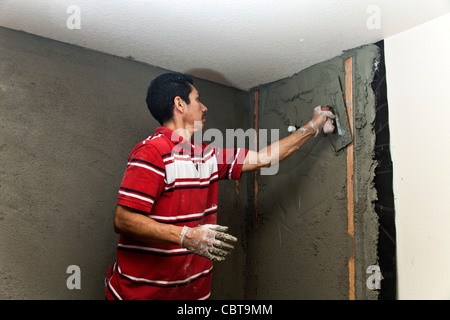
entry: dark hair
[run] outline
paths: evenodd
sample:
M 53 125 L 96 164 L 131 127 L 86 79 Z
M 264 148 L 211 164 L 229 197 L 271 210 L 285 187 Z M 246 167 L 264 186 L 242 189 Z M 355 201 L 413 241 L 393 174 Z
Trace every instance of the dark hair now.
M 188 104 L 190 103 L 189 96 L 192 90 L 193 80 L 191 77 L 180 73 L 167 73 L 159 76 L 152 81 L 147 92 L 146 102 L 149 110 L 153 116 L 161 125 L 173 117 L 174 98 L 178 96 Z

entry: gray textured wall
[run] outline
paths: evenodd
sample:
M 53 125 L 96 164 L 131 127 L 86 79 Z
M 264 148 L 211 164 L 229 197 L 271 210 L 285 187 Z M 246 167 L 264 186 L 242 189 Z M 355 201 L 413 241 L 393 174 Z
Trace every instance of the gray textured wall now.
M 103 299 L 103 283 L 107 267 L 114 262 L 117 236 L 113 231 L 112 219 L 119 185 L 124 171 L 129 153 L 135 144 L 150 135 L 158 124 L 151 116 L 145 104 L 146 89 L 151 80 L 165 70 L 0 27 L 0 280 L 0 299 Z M 202 99 L 209 109 L 207 127 L 225 128 L 242 127 L 248 123 L 246 95 L 242 91 L 196 79 L 195 84 L 202 94 Z M 244 293 L 235 287 L 236 280 L 241 282 L 245 262 L 242 249 L 238 247 L 237 254 L 217 268 L 223 272 L 217 280 L 216 297 L 229 296 L 239 299 Z M 232 226 L 231 231 L 241 239 L 245 202 L 238 202 L 234 182 L 223 182 L 221 188 L 229 196 L 221 201 L 220 222 Z M 68 265 L 78 265 L 81 271 L 81 290 L 69 290 L 66 285 Z M 241 181 L 241 195 L 246 195 L 245 181 Z M 220 279 L 233 273 L 233 281 Z
M 310 140 L 291 157 L 281 163 L 277 175 L 258 175 L 258 228 L 250 237 L 250 258 L 255 266 L 250 277 L 251 296 L 261 299 L 349 299 L 348 262 L 352 249 L 347 229 L 346 150 L 335 153 L 328 137 L 321 135 Z M 335 104 L 340 94 L 338 76 L 342 81 L 342 89 L 345 93 L 345 77 L 344 62 L 347 57 L 353 57 L 353 75 L 355 134 L 354 138 L 355 154 L 355 176 L 356 289 L 357 299 L 375 299 L 378 293 L 367 290 L 365 283 L 367 278 L 366 267 L 377 263 L 378 220 L 373 205 L 376 195 L 373 185 L 374 170 L 377 162 L 373 160 L 375 137 L 371 127 L 375 116 L 375 105 L 374 94 L 370 86 L 374 76 L 374 63 L 378 58 L 378 47 L 371 45 L 348 51 L 343 55 L 311 67 L 291 77 L 259 87 L 260 103 L 259 107 L 260 129 L 279 129 L 281 139 L 288 135 L 287 129 L 289 125 L 304 125 L 310 120 L 315 106 Z
M 11 30 L 0 28 L 0 299 L 103 299 L 103 280 L 108 266 L 114 262 L 117 236 L 113 231 L 112 222 L 117 193 L 129 153 L 135 144 L 148 136 L 158 124 L 150 115 L 144 102 L 147 86 L 153 78 L 166 71 L 158 68 Z M 236 251 L 224 262 L 215 264 L 211 298 L 216 299 L 346 299 L 348 295 L 348 276 L 347 263 L 350 251 L 347 233 L 345 151 L 335 155 L 327 138 L 314 138 L 293 156 L 282 163 L 276 176 L 259 176 L 258 229 L 254 225 L 252 190 L 252 174 L 245 173 L 239 182 L 221 182 L 218 223 L 230 226 L 230 232 L 240 239 Z M 377 50 L 374 46 L 366 46 L 307 69 L 292 77 L 259 87 L 260 93 L 260 128 L 279 129 L 281 139 L 287 135 L 287 126 L 293 124 L 302 125 L 309 120 L 315 105 L 332 103 L 326 99 L 335 88 L 331 85 L 338 75 L 343 78 L 345 57 L 354 56 L 355 163 L 357 167 L 355 175 L 357 274 L 357 298 L 364 299 L 376 298 L 376 292 L 369 292 L 365 286 L 367 265 L 377 263 L 376 245 L 378 234 L 377 220 L 372 202 L 377 197 L 372 185 L 374 168 L 372 123 L 374 118 L 374 97 L 370 87 Z M 208 110 L 207 128 L 232 129 L 253 127 L 253 105 L 251 94 L 228 87 L 197 79 L 195 83 Z M 78 265 L 81 270 L 81 290 L 69 290 L 66 285 L 68 265 Z

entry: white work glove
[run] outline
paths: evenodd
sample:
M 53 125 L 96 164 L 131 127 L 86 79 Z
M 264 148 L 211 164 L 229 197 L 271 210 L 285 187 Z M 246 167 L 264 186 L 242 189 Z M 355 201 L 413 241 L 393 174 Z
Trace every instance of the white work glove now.
M 331 119 L 335 119 L 335 115 L 330 111 L 325 111 L 321 109 L 321 106 L 317 106 L 314 110 L 312 119 L 309 123 L 314 130 L 315 130 L 316 134 L 315 136 L 317 136 L 323 128 L 325 133 L 330 133 L 334 131 L 334 127 L 331 121 Z
M 234 249 L 233 245 L 226 242 L 236 243 L 238 239 L 226 233 L 228 231 L 228 227 L 217 225 L 208 224 L 192 228 L 184 226 L 180 234 L 180 246 L 191 252 L 214 261 L 223 261 L 228 254 Z
M 323 127 L 323 132 L 326 134 L 332 133 L 335 129 L 335 128 L 331 119 L 329 118 L 328 117 Z

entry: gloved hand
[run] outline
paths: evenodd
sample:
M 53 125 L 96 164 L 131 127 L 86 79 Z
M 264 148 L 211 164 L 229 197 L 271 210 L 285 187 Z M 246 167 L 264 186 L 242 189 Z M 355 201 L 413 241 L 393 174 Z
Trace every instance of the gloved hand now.
M 309 123 L 311 126 L 316 132 L 316 136 L 318 135 L 326 123 L 327 123 L 326 128 L 327 133 L 331 132 L 335 129 L 334 128 L 330 120 L 335 118 L 335 115 L 330 111 L 325 111 L 321 109 L 321 106 L 317 106 L 314 110 L 312 119 Z
M 228 227 L 217 225 L 208 224 L 192 228 L 184 226 L 180 234 L 180 246 L 191 252 L 214 261 L 223 261 L 228 254 L 234 249 L 233 245 L 226 242 L 236 243 L 238 239 L 226 233 L 228 231 Z
M 332 133 L 335 129 L 334 125 L 333 124 L 332 119 L 328 118 L 327 119 L 323 127 L 323 132 L 326 134 Z

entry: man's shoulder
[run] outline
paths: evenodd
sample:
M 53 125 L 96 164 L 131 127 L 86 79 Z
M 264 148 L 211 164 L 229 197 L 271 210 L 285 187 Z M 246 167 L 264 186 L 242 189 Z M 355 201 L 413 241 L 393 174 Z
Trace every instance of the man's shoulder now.
M 134 147 L 131 154 L 157 154 L 162 155 L 166 153 L 170 153 L 172 148 L 172 144 L 164 135 L 160 134 L 156 134 L 151 136 L 150 136 L 143 140 Z

